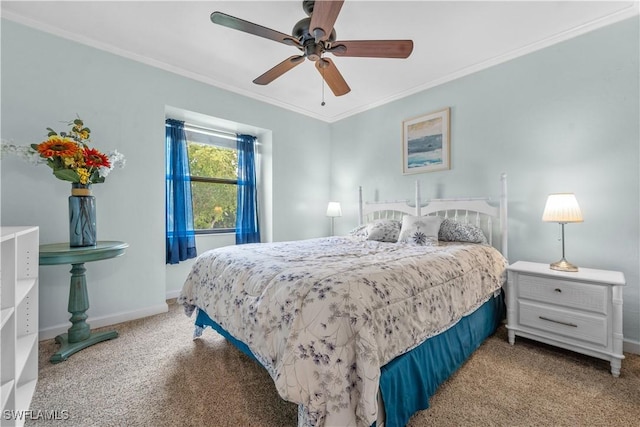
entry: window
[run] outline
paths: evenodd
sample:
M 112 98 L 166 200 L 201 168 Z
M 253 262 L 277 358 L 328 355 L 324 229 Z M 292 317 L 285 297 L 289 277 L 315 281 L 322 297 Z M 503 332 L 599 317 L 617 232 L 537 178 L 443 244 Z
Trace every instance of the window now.
M 236 224 L 237 198 L 238 154 L 235 135 L 185 124 L 185 131 L 187 138 L 187 146 L 190 168 L 191 184 L 193 204 L 194 227 L 196 234 L 235 232 Z

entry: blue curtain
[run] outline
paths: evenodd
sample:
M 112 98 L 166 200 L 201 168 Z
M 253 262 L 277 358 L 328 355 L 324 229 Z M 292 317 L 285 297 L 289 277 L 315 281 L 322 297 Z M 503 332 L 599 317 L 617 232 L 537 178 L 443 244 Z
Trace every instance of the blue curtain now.
M 176 264 L 187 259 L 197 257 L 195 238 L 189 165 L 186 137 L 184 129 L 184 122 L 167 118 L 165 127 L 166 131 L 166 264 Z
M 256 177 L 254 148 L 256 139 L 254 136 L 237 134 L 238 163 L 237 209 L 236 226 L 236 244 L 255 243 L 260 243 L 260 238 L 257 207 L 257 198 Z

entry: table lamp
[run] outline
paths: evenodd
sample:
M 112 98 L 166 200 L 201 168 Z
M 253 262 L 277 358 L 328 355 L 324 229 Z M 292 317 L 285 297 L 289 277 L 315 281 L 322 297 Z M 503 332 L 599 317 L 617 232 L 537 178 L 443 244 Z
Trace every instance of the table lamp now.
M 333 237 L 334 233 L 334 221 L 335 217 L 339 217 L 342 216 L 341 207 L 339 202 L 329 202 L 326 213 L 326 216 L 331 218 L 331 234 Z
M 578 272 L 578 267 L 568 262 L 565 258 L 564 227 L 566 223 L 583 222 L 582 214 L 575 195 L 570 193 L 549 194 L 543 214 L 542 220 L 546 222 L 556 222 L 560 223 L 562 232 L 562 260 L 550 264 L 550 268 L 556 270 L 570 272 Z

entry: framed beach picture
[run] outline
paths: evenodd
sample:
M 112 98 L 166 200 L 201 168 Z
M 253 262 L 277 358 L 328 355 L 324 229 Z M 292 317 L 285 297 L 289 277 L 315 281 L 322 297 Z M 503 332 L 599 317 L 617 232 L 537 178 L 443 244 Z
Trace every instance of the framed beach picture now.
M 403 121 L 403 139 L 402 143 L 403 157 L 403 174 L 408 174 L 428 172 L 450 169 L 450 109 L 446 108 L 428 114 Z

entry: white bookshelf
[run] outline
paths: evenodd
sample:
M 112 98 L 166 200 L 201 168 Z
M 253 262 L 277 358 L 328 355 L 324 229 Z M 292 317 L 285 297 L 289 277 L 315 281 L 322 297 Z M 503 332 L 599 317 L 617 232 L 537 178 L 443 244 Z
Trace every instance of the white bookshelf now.
M 0 277 L 0 401 L 2 412 L 28 410 L 35 390 L 38 372 L 38 282 L 39 250 L 39 227 L 6 227 L 2 226 L 0 234 L 1 247 L 0 252 L 1 264 Z M 22 420 L 6 419 L 3 415 L 0 419 L 0 426 L 21 426 L 24 422 L 24 416 Z

